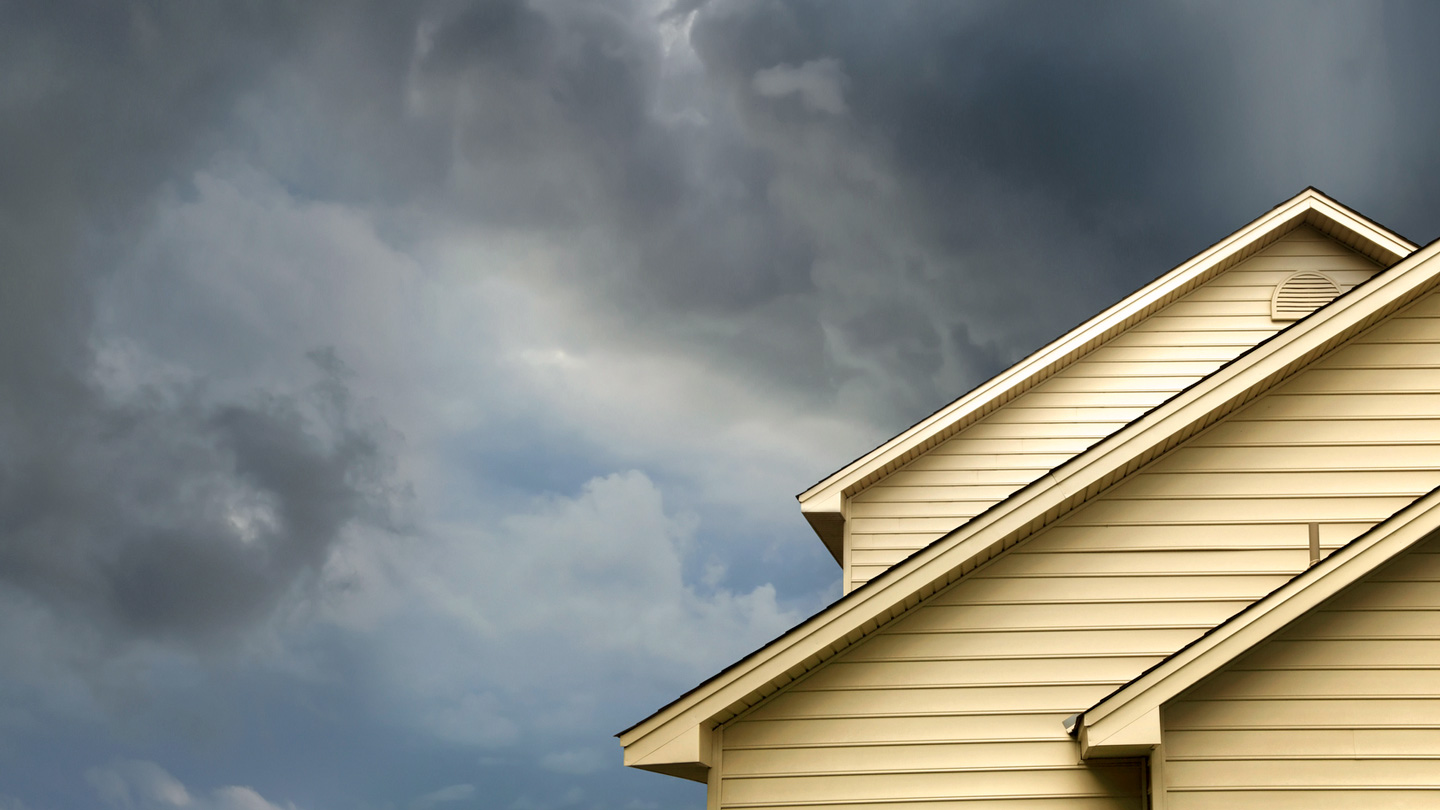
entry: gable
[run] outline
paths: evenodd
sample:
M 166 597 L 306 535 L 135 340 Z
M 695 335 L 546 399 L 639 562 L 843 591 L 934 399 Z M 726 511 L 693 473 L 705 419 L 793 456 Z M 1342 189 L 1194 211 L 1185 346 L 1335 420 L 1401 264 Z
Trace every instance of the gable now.
M 1359 215 L 1312 188 L 1302 192 L 1135 293 L 825 479 L 798 496 L 803 513 L 839 563 L 847 568 L 846 585 L 850 582 L 845 554 L 845 539 L 850 498 L 1070 365 L 1099 345 L 1174 302 L 1208 280 L 1264 250 L 1299 226 L 1309 226 L 1385 267 L 1416 249 L 1415 245 Z
M 1310 226 L 1300 225 L 1253 255 L 1144 319 L 894 472 L 851 495 L 845 529 L 846 589 L 855 588 L 1126 424 L 1287 325 L 1271 316 L 1277 287 L 1299 274 L 1321 276 L 1342 293 L 1383 269 L 1378 264 Z
M 1324 807 L 1430 807 L 1440 784 L 1440 634 L 1440 537 L 1432 537 L 1368 576 L 1163 708 L 1163 743 L 1157 766 L 1165 801 L 1155 806 L 1173 808 Z
M 1440 360 L 1425 366 L 1423 357 L 1440 357 L 1440 296 L 1432 293 L 1349 341 L 1138 471 L 812 670 L 802 678 L 720 726 L 716 734 L 718 807 L 785 802 L 993 799 L 1109 807 L 1139 807 L 1139 768 L 1133 761 L 1080 761 L 1063 723 L 1310 566 L 1309 524 L 1318 523 L 1323 553 L 1345 543 L 1440 484 L 1440 431 L 1425 409 L 1440 392 Z

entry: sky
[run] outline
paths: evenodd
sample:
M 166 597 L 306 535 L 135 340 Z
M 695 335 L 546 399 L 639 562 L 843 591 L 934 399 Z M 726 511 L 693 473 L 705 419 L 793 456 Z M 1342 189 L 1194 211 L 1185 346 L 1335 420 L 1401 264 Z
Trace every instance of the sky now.
M 703 785 L 622 767 L 616 733 L 840 596 L 839 569 L 800 516 L 795 494 L 1310 184 L 1420 243 L 1440 235 L 1440 52 L 1430 42 L 1440 8 L 1423 4 L 843 2 L 823 0 L 477 0 L 236 3 L 0 0 L 0 810 L 420 810 L 704 807 Z

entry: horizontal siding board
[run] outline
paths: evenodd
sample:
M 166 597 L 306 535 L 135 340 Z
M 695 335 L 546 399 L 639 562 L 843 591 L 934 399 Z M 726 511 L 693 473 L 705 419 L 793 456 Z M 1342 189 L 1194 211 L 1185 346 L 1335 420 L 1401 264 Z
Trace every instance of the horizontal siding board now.
M 1065 438 L 1061 439 L 968 439 L 962 448 L 951 448 L 947 451 L 942 449 L 944 444 L 930 452 L 942 452 L 959 453 L 963 449 L 966 454 L 1030 454 L 1034 453 L 1061 454 L 1069 457 L 1089 447 L 1094 442 L 1084 439 Z
M 1393 493 L 1418 496 L 1435 487 L 1437 475 L 1429 470 L 1387 470 L 1329 471 L 1325 470 L 1282 472 L 1265 470 L 1238 472 L 1179 472 L 1142 475 L 1126 486 L 1126 496 L 1132 498 L 1159 498 L 1241 496 L 1262 494 L 1266 497 L 1296 497 L 1322 495 L 1348 495 L 1358 490 L 1376 493 Z
M 1233 421 L 1255 421 L 1281 419 L 1404 418 L 1440 416 L 1440 393 L 1406 393 L 1378 392 L 1363 396 L 1340 394 L 1274 395 L 1263 398 L 1233 417 Z M 1423 345 L 1428 352 L 1436 353 L 1435 345 Z
M 1014 407 L 997 412 L 986 421 L 990 424 L 1033 424 L 1054 425 L 1078 422 L 1093 422 L 1102 424 L 1127 423 L 1140 416 L 1151 408 L 1143 406 L 1125 405 L 1126 406 L 1098 407 Z
M 1228 810 L 1328 810 L 1332 808 L 1384 808 L 1388 810 L 1430 810 L 1436 806 L 1437 796 L 1434 790 L 1426 788 L 1393 788 L 1389 789 L 1311 790 L 1294 789 L 1284 790 L 1240 790 L 1210 793 L 1175 791 L 1168 796 L 1166 810 L 1198 810 L 1202 808 L 1224 808 Z
M 910 554 L 897 554 L 892 562 L 869 565 L 853 565 L 851 571 L 853 578 L 858 582 L 865 582 L 884 573 L 888 569 L 902 560 Z
M 1066 454 L 1049 453 L 1005 454 L 962 454 L 928 453 L 893 475 L 907 475 L 916 472 L 953 471 L 973 471 L 973 479 L 934 478 L 927 482 L 916 479 L 912 482 L 920 485 L 962 483 L 1016 483 L 1032 481 L 1040 472 L 1051 470 L 1069 458 Z M 871 489 L 858 493 L 857 498 L 870 495 Z
M 1268 330 L 1275 330 L 1276 322 L 1271 319 L 1268 314 L 1243 316 L 1171 316 L 1160 313 L 1132 327 L 1132 332 L 1182 332 L 1206 340 L 1205 333 L 1233 331 L 1244 332 L 1262 332 Z
M 1440 639 L 1440 612 L 1417 610 L 1368 610 L 1364 611 L 1323 611 L 1316 613 L 1307 625 L 1309 634 L 1316 638 L 1363 638 L 1418 637 L 1430 636 Z M 1440 581 L 1440 564 L 1433 563 L 1426 566 L 1428 571 L 1416 574 L 1417 578 L 1424 576 L 1424 582 Z
M 1440 729 L 1348 729 L 1212 730 L 1178 731 L 1166 727 L 1164 743 L 1167 762 L 1172 759 L 1186 759 L 1252 757 L 1285 753 L 1290 756 L 1343 757 L 1430 756 L 1440 749 Z
M 1395 343 L 1434 342 L 1435 322 L 1440 319 L 1428 317 L 1414 317 L 1408 318 L 1397 315 L 1379 324 L 1360 337 L 1357 342 Z
M 1067 740 L 1057 739 L 1050 742 L 986 742 L 833 746 L 819 749 L 807 748 L 762 748 L 746 749 L 728 748 L 725 755 L 725 773 L 730 776 L 889 771 L 916 771 L 1030 765 L 1044 768 L 1073 767 L 1076 763 L 1073 743 Z
M 1245 573 L 1255 571 L 1281 571 L 1298 570 L 1309 561 L 1297 559 L 1297 555 L 1308 553 L 1308 549 L 1297 546 L 1291 549 L 1247 549 L 1120 551 L 1105 553 L 1050 553 L 1034 551 L 1024 554 L 1009 554 L 991 564 L 990 575 L 1015 577 L 1131 574 L 1191 570 L 1221 573 Z
M 1257 698 L 1324 697 L 1329 696 L 1374 697 L 1423 694 L 1440 695 L 1440 669 L 1352 669 L 1258 670 L 1233 669 L 1216 675 L 1210 686 L 1217 693 L 1239 698 Z
M 1027 483 L 1024 479 L 1031 478 L 1034 471 L 996 467 L 987 469 L 970 468 L 957 470 L 937 469 L 906 469 L 895 473 L 885 487 L 878 487 L 861 493 L 853 499 L 852 503 L 882 502 L 892 500 L 887 491 L 892 489 L 905 490 L 918 487 L 993 486 L 1014 486 Z M 1007 493 L 996 489 L 990 497 L 1002 497 Z
M 1440 696 L 1431 699 L 1403 698 L 1380 700 L 1329 698 L 1325 699 L 1294 699 L 1261 701 L 1239 700 L 1188 700 L 1166 709 L 1166 727 L 1178 729 L 1259 727 L 1264 728 L 1327 728 L 1440 726 Z
M 850 519 L 847 523 L 852 535 L 875 534 L 887 534 L 907 532 L 923 534 L 936 537 L 954 529 L 963 522 L 952 517 L 943 517 L 885 518 L 873 518 L 859 517 Z
M 823 668 L 795 685 L 794 691 L 826 689 L 914 686 L 983 686 L 1018 683 L 1049 683 L 1066 679 L 1089 683 L 1113 683 L 1128 680 L 1137 671 L 1158 662 L 1158 658 L 1090 656 L 1067 658 L 1061 663 L 1049 658 L 968 659 L 929 661 L 854 661 L 843 659 Z
M 1440 361 L 1427 343 L 1405 342 L 1382 342 L 1368 341 L 1353 343 L 1321 359 L 1314 364 L 1313 368 L 1400 367 L 1433 367 L 1440 365 Z
M 913 543 L 914 537 L 906 535 L 897 535 L 892 538 L 895 545 L 880 547 L 869 547 L 852 551 L 851 565 L 859 567 L 871 567 L 888 568 L 902 560 L 914 551 L 906 541 Z
M 1086 796 L 1038 797 L 1023 794 L 1014 796 L 989 798 L 937 799 L 903 802 L 899 800 L 888 800 L 876 802 L 852 802 L 842 805 L 847 810 L 895 810 L 907 807 L 922 807 L 926 810 L 1016 810 L 1020 808 L 1027 810 L 1142 810 L 1139 798 L 1112 796 Z M 767 802 L 739 804 L 727 802 L 721 807 L 749 810 L 834 810 L 836 804 L 827 802 L 823 804 L 800 802 L 773 803 Z
M 1440 392 L 1440 367 L 1423 368 L 1343 369 L 1317 368 L 1308 371 L 1285 384 L 1279 389 L 1281 393 L 1295 394 L 1302 393 L 1324 393 L 1419 392 Z
M 1238 267 L 1210 283 L 1216 286 L 1267 286 L 1272 289 L 1297 272 L 1317 270 L 1332 278 L 1343 291 L 1363 282 L 1375 273 L 1375 268 L 1365 269 L 1357 264 L 1350 267 L 1336 266 L 1325 263 L 1276 257 L 1272 259 L 1258 257 L 1243 268 Z
M 1422 581 L 1401 582 L 1389 581 L 1370 581 L 1353 585 L 1347 596 L 1348 603 L 1356 610 L 1417 609 L 1427 609 L 1440 610 L 1440 589 L 1435 588 L 1433 583 Z
M 1270 297 L 1268 294 L 1262 299 L 1216 300 L 1191 296 L 1166 308 L 1162 313 L 1168 317 L 1183 316 L 1188 317 L 1237 316 L 1262 316 L 1269 317 L 1270 311 L 1269 303 Z M 1234 289 L 1246 290 L 1266 288 L 1243 287 Z
M 1147 611 L 1164 611 L 1170 624 L 1188 625 L 1197 624 L 1212 626 L 1231 616 L 1248 603 L 1242 600 L 1205 600 L 1172 605 L 1156 602 L 1148 605 L 1125 602 L 1087 605 L 1082 611 L 1067 603 L 1045 603 L 1030 605 L 933 605 L 922 611 L 916 611 L 892 624 L 894 630 L 907 632 L 949 630 L 989 630 L 1132 626 L 1150 621 L 1143 614 Z
M 1440 418 L 1408 419 L 1377 418 L 1366 420 L 1357 420 L 1235 421 L 1221 424 L 1197 440 L 1196 447 L 1229 446 L 1322 445 L 1336 447 L 1348 445 L 1383 447 L 1392 444 L 1440 444 Z
M 990 497 L 1004 497 L 1024 485 L 1020 483 L 972 484 L 955 482 L 944 486 L 914 485 L 887 487 L 874 497 L 852 503 L 852 516 L 866 515 L 866 510 L 879 504 L 930 502 L 940 504 L 951 501 L 964 500 L 978 500 L 988 504 Z M 872 512 L 877 515 L 886 513 Z
M 1274 284 L 1253 283 L 1248 285 L 1208 285 L 1194 291 L 1183 303 L 1200 305 L 1207 304 L 1249 307 L 1245 312 L 1239 314 L 1268 313 L 1270 303 L 1276 288 Z
M 1259 252 L 1255 258 L 1299 256 L 1333 258 L 1343 261 L 1355 262 L 1358 267 L 1360 262 L 1366 262 L 1371 270 L 1375 269 L 1374 263 L 1355 253 L 1337 241 L 1321 236 L 1317 238 L 1292 238 L 1280 240 Z M 1306 230 L 1305 235 L 1313 232 Z
M 1367 640 L 1331 640 L 1277 641 L 1271 643 L 1247 660 L 1247 667 L 1287 667 L 1332 668 L 1349 666 L 1359 661 L 1377 667 L 1429 667 L 1440 666 L 1440 649 L 1428 640 L 1371 639 Z
M 968 739 L 1030 739 L 1050 742 L 1066 739 L 1061 723 L 1069 713 L 1023 714 L 907 717 L 869 717 L 840 719 L 774 720 L 763 722 L 736 721 L 726 727 L 723 735 L 724 745 L 737 747 L 818 745 L 853 743 L 887 743 L 901 741 L 952 741 Z
M 1247 548 L 1308 547 L 1308 525 L 1299 523 L 1273 524 L 1229 524 L 1220 529 L 1207 522 L 1193 524 L 1167 524 L 1162 532 L 1149 525 L 1095 527 L 1063 524 L 1046 530 L 1048 538 L 1064 543 L 1058 550 L 1081 552 L 1132 549 L 1179 549 L 1212 550 Z M 1321 545 L 1339 546 L 1371 527 L 1369 522 L 1342 524 L 1322 524 L 1321 529 Z M 1032 553 L 1032 546 L 1023 545 L 1011 553 Z
M 1203 333 L 1176 330 L 1164 331 L 1150 330 L 1125 332 L 1107 342 L 1106 347 L 1191 347 L 1199 345 L 1212 346 L 1227 346 L 1235 349 L 1235 355 L 1273 336 L 1281 324 L 1273 323 L 1267 327 L 1244 331 L 1207 331 Z
M 1159 575 L 1123 577 L 1079 577 L 1055 578 L 1045 582 L 1042 592 L 1035 581 L 1023 578 L 975 577 L 964 589 L 954 589 L 937 597 L 934 604 L 961 603 L 1005 603 L 1042 601 L 1081 602 L 1102 598 L 1107 600 L 1128 599 L 1142 601 L 1154 599 L 1159 594 L 1178 599 L 1188 598 L 1255 599 L 1284 583 L 1291 575 L 1268 572 L 1221 575 L 1209 575 L 1186 571 Z
M 1415 497 L 1386 495 L 1341 498 L 1320 496 L 1314 497 L 1193 498 L 1163 501 L 1114 497 L 1096 501 L 1077 511 L 1071 525 L 1164 525 L 1168 522 L 1193 523 L 1210 522 L 1214 524 L 1271 522 L 1276 523 L 1307 523 L 1311 521 L 1377 522 L 1409 504 Z
M 1241 785 L 1249 787 L 1282 787 L 1337 788 L 1359 785 L 1394 786 L 1430 786 L 1440 789 L 1440 761 L 1429 759 L 1380 758 L 1348 759 L 1338 758 L 1285 760 L 1257 758 L 1251 760 L 1187 762 L 1167 762 L 1166 777 L 1170 790 L 1181 790 L 1193 786 L 1209 787 L 1218 784 Z
M 1427 317 L 1431 318 L 1440 317 L 1440 295 L 1433 293 L 1417 301 L 1397 314 L 1402 318 L 1418 318 Z
M 1035 390 L 1039 393 L 1157 392 L 1167 392 L 1172 395 L 1193 383 L 1199 377 L 1181 376 L 1126 378 L 1064 377 L 1053 378 L 1039 385 Z
M 1404 444 L 1386 444 L 1382 452 L 1379 445 L 1302 446 L 1270 444 L 1210 446 L 1211 434 L 1203 434 L 1182 453 L 1160 458 L 1147 472 L 1203 471 L 1208 470 L 1236 471 L 1367 470 L 1440 470 L 1440 457 L 1434 445 L 1419 440 Z
M 901 689 L 879 689 L 867 691 L 862 703 L 847 691 L 793 690 L 784 701 L 767 702 L 747 716 L 747 722 L 762 722 L 767 720 L 836 717 L 901 716 L 1026 712 L 1057 712 L 1074 711 L 1089 705 L 1113 689 L 1105 685 L 1081 684 L 1043 684 L 961 688 L 949 687 L 920 687 Z
M 1125 378 L 1134 377 L 1157 378 L 1201 377 L 1209 375 L 1221 364 L 1217 361 L 1179 361 L 1167 358 L 1122 362 L 1098 358 L 1077 362 L 1068 368 L 1066 378 Z
M 1092 443 L 1123 426 L 1125 422 L 1035 422 L 1031 423 L 999 422 L 984 422 L 969 429 L 966 434 L 973 439 L 1001 439 L 1018 438 L 1022 439 L 1073 438 L 1089 439 Z
M 1233 345 L 1207 345 L 1198 343 L 1177 346 L 1161 347 L 1142 345 L 1119 345 L 1116 339 L 1097 349 L 1087 356 L 1086 360 L 1092 362 L 1152 362 L 1158 358 L 1175 362 L 1204 362 L 1223 363 L 1233 359 L 1236 353 Z M 1269 289 L 1265 293 L 1265 301 L 1269 301 Z
M 952 498 L 899 499 L 908 493 L 896 493 L 896 500 L 874 501 L 852 504 L 851 519 L 857 522 L 856 530 L 864 532 L 859 521 L 870 518 L 952 518 L 958 516 L 970 517 L 984 510 L 993 502 L 984 497 L 985 492 L 997 489 L 988 487 L 954 488 Z M 951 521 L 951 527 L 958 526 L 961 521 Z M 967 489 L 982 490 L 979 492 L 966 492 Z M 1005 489 L 1014 491 L 1012 487 Z
M 990 770 L 931 773 L 828 775 L 802 777 L 760 776 L 725 781 L 722 789 L 726 802 L 787 801 L 825 802 L 830 801 L 875 801 L 893 799 L 936 799 L 998 796 L 1021 797 L 1052 795 L 1109 795 L 1118 787 L 1132 794 L 1139 786 L 1131 768 L 1101 768 L 1072 766 L 1067 768 L 1037 768 L 1019 772 L 1011 770 Z M 1119 787 L 1111 772 L 1120 771 L 1126 777 Z
M 970 656 L 1004 656 L 1025 657 L 1059 651 L 1070 651 L 1091 656 L 1122 653 L 1148 654 L 1167 650 L 1172 651 L 1192 641 L 1201 631 L 1189 628 L 1175 629 L 1089 629 L 1003 633 L 908 634 L 891 632 L 873 636 L 850 653 L 851 660 L 953 659 Z
M 1114 391 L 1066 392 L 1050 393 L 1043 390 L 1035 390 L 1007 406 L 1006 411 L 1036 408 L 1121 408 L 1149 410 L 1173 395 L 1166 392 L 1140 391 Z M 969 445 L 967 441 L 952 441 L 938 446 L 930 452 L 936 452 L 948 447 L 948 452 L 960 452 Z

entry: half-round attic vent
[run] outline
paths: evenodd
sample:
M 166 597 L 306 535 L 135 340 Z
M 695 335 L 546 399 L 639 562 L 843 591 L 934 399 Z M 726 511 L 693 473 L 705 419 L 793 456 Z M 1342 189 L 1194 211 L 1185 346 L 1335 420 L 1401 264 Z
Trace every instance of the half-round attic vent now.
M 1321 273 L 1313 271 L 1302 271 L 1294 274 L 1278 285 L 1272 298 L 1272 319 L 1279 321 L 1292 321 L 1302 318 L 1337 297 L 1340 292 L 1338 285 L 1329 277 Z

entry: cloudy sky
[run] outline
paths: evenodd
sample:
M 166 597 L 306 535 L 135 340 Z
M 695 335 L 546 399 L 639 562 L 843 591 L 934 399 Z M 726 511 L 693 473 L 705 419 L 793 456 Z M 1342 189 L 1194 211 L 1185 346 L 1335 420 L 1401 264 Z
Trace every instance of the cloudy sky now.
M 1422 242 L 1440 234 L 1436 9 L 1419 5 L 966 3 L 685 0 L 500 0 L 416 2 L 0 2 L 0 810 L 702 808 L 702 786 L 621 767 L 615 733 L 839 595 L 838 570 L 800 516 L 793 494 L 1309 184 Z

